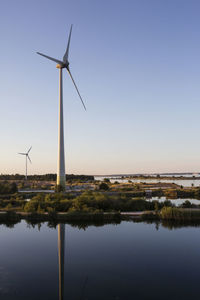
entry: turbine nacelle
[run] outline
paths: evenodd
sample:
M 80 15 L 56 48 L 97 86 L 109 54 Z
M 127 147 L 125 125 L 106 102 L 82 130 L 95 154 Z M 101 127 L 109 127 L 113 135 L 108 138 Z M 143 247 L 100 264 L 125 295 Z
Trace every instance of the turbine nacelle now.
M 66 63 L 64 64 L 65 63 L 61 64 L 57 64 L 56 67 L 56 68 L 61 69 L 66 68 L 67 69 L 69 65 L 69 61 L 66 65 Z

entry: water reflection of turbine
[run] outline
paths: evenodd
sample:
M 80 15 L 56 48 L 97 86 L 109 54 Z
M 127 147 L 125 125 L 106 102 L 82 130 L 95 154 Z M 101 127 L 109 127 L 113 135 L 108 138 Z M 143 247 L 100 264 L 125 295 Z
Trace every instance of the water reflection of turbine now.
M 64 263 L 65 245 L 65 224 L 58 224 L 58 249 L 59 267 L 59 300 L 63 300 L 64 298 Z

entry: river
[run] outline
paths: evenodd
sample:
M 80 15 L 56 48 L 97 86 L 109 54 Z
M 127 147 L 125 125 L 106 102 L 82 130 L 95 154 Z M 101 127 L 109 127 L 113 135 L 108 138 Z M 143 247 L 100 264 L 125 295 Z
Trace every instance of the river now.
M 178 179 L 162 179 L 162 177 L 157 179 L 147 179 L 143 178 L 137 179 L 136 178 L 132 179 L 121 179 L 121 176 L 117 177 L 113 177 L 105 176 L 106 177 L 101 176 L 97 176 L 96 175 L 95 180 L 99 180 L 101 181 L 105 179 L 103 178 L 108 178 L 112 184 L 113 183 L 116 182 L 116 181 L 120 183 L 126 183 L 129 181 L 133 182 L 134 183 L 161 183 L 174 183 L 181 186 L 186 187 L 192 187 L 192 186 L 196 187 L 200 187 L 200 179 Z
M 149 224 L 142 222 L 137 223 L 124 221 L 119 224 L 110 224 L 99 226 L 74 226 L 67 224 L 59 225 L 55 228 L 45 223 L 33 226 L 23 221 L 11 227 L 0 225 L 0 238 L 1 242 L 0 253 L 0 299 L 5 300 L 41 300 L 55 300 L 59 299 L 66 300 L 90 300 L 113 299 L 117 300 L 164 299 L 198 299 L 200 270 L 200 249 L 199 228 L 191 226 L 174 229 L 172 227 L 155 223 Z

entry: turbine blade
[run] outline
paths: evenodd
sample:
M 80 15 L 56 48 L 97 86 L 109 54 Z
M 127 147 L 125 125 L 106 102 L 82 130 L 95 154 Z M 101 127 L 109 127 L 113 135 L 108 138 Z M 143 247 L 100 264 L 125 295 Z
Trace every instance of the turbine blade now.
M 68 62 L 69 49 L 70 45 L 71 36 L 72 30 L 72 26 L 74 25 L 71 25 L 69 36 L 68 41 L 67 48 L 65 53 L 63 57 L 63 61 L 64 63 Z
M 86 107 L 83 101 L 78 89 L 75 82 L 69 69 L 69 68 L 70 67 L 66 68 L 71 78 L 74 85 L 79 96 L 85 110 L 86 110 Z
M 28 154 L 27 156 L 29 160 L 31 164 L 32 162 L 30 158 Z
M 32 148 L 32 146 L 31 146 L 27 153 L 28 154 Z
M 46 58 L 55 62 L 59 64 L 63 64 L 63 62 L 59 60 L 46 55 L 39 52 L 35 52 L 38 54 Z
M 17 154 L 26 155 L 26 153 L 25 153 L 19 153 Z

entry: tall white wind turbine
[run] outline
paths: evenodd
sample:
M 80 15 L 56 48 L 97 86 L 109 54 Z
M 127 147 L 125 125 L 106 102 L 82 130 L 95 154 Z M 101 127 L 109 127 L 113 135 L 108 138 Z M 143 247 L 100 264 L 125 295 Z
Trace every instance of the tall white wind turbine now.
M 65 176 L 65 163 L 64 142 L 64 130 L 63 121 L 64 123 L 63 114 L 63 93 L 62 74 L 62 70 L 65 69 L 67 70 L 70 77 L 73 83 L 81 101 L 85 110 L 86 110 L 86 108 L 78 89 L 76 84 L 72 76 L 71 72 L 69 68 L 69 59 L 68 61 L 70 42 L 72 30 L 72 24 L 71 26 L 68 41 L 67 48 L 62 61 L 38 52 L 36 53 L 48 59 L 57 63 L 57 66 L 56 66 L 59 70 L 59 112 L 58 133 L 58 155 L 57 176 L 57 185 L 61 186 L 65 191 L 66 174 Z
M 30 162 L 31 163 L 32 163 L 30 158 L 29 153 L 32 148 L 32 145 L 26 153 L 18 153 L 18 154 L 27 156 L 26 157 L 26 169 L 25 178 L 27 181 L 27 158 Z

